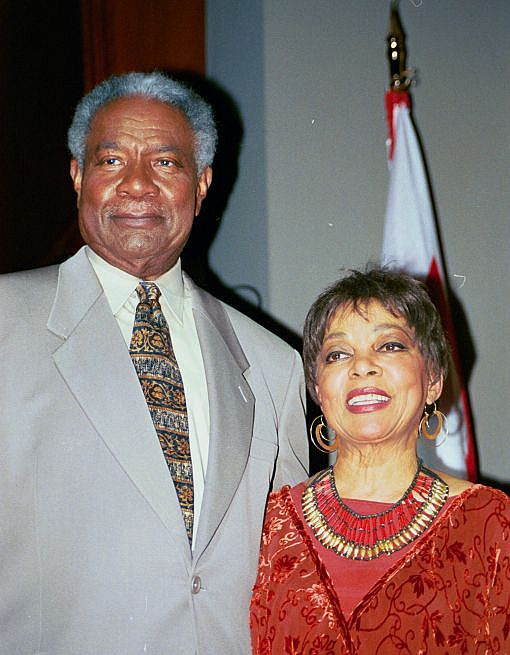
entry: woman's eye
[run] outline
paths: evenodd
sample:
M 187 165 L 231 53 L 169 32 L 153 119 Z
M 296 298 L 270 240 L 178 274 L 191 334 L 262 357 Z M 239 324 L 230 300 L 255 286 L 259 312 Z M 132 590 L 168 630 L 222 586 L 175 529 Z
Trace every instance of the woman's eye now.
M 335 350 L 330 352 L 326 355 L 326 363 L 341 361 L 349 357 L 350 356 L 346 353 L 342 351 Z
M 388 342 L 382 345 L 379 349 L 380 351 L 387 352 L 393 352 L 406 350 L 406 349 L 405 345 L 400 342 L 396 341 L 391 341 L 393 342 Z

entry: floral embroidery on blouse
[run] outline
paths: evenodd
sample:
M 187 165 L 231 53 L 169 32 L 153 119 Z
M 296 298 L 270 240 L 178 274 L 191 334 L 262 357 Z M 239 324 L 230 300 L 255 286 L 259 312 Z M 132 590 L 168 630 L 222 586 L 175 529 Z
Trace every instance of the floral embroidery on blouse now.
M 493 655 L 510 654 L 510 500 L 502 492 L 477 484 L 454 498 L 449 506 L 412 548 L 373 585 L 348 618 L 344 616 L 330 576 L 321 559 L 314 538 L 306 531 L 288 487 L 271 494 L 264 528 L 258 574 L 251 603 L 250 620 L 253 654 L 258 655 L 441 655 L 458 653 L 462 655 Z

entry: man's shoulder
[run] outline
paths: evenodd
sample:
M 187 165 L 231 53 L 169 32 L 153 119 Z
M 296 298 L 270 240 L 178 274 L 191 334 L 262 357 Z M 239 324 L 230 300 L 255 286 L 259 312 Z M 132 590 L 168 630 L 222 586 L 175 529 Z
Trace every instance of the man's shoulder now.
M 61 263 L 32 269 L 9 273 L 0 274 L 0 288 L 3 293 L 20 293 L 34 296 L 44 294 L 45 291 L 52 292 L 56 289 L 61 273 L 65 271 L 68 276 L 75 281 L 90 280 L 86 275 L 93 274 L 93 270 L 89 262 L 83 246 L 74 254 Z
M 208 315 L 218 318 L 222 315 L 226 317 L 239 341 L 244 345 L 246 343 L 251 343 L 271 348 L 272 351 L 276 350 L 287 354 L 294 351 L 291 345 L 282 338 L 256 321 L 245 313 L 220 299 L 191 282 L 191 288 L 196 298 L 199 298 L 201 307 Z
M 251 345 L 262 349 L 268 349 L 273 353 L 277 352 L 287 356 L 294 350 L 285 340 L 268 329 L 246 314 L 205 291 L 200 290 L 200 293 L 207 294 L 211 303 L 217 303 L 217 305 L 226 315 L 233 329 L 236 336 L 243 347 Z
M 57 282 L 59 265 L 52 265 L 44 267 L 8 273 L 0 275 L 0 286 L 4 299 L 12 294 L 32 295 L 34 292 L 39 293 L 46 288 L 54 288 Z
M 46 266 L 0 274 L 0 281 L 8 283 L 15 283 L 20 280 L 27 279 L 42 279 L 54 277 L 58 272 L 59 264 L 55 264 Z
M 219 301 L 223 306 L 229 318 L 237 332 L 244 332 L 249 335 L 255 335 L 259 338 L 283 349 L 290 349 L 290 345 L 281 338 L 249 316 L 237 309 L 226 303 Z
M 4 336 L 13 316 L 17 316 L 18 328 L 11 336 L 19 335 L 25 330 L 35 329 L 35 325 L 45 324 L 55 295 L 58 281 L 58 266 L 50 266 L 46 267 L 10 273 L 0 275 L 0 305 L 2 309 L 0 313 L 0 331 Z

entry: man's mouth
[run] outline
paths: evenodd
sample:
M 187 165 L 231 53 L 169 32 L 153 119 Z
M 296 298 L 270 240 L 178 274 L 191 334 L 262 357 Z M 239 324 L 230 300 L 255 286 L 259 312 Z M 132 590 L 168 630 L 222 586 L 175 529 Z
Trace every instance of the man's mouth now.
M 156 212 L 145 212 L 143 213 L 112 213 L 109 218 L 115 224 L 120 228 L 133 229 L 150 229 L 159 226 L 162 221 L 162 216 Z
M 150 219 L 159 218 L 159 214 L 156 212 L 131 213 L 127 213 L 115 212 L 117 213 L 112 213 L 110 217 L 115 219 L 138 220 Z

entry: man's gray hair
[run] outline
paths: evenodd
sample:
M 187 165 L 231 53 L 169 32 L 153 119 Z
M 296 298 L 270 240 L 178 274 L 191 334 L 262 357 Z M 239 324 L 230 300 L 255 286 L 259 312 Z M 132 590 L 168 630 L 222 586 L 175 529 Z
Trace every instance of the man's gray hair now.
M 211 106 L 202 98 L 182 82 L 173 79 L 159 72 L 145 73 L 131 72 L 126 74 L 112 76 L 99 84 L 80 100 L 76 108 L 71 125 L 68 131 L 68 146 L 72 155 L 77 161 L 82 171 L 84 166 L 87 140 L 93 120 L 98 110 L 112 101 L 125 97 L 138 96 L 162 102 L 178 109 L 183 113 L 194 133 L 194 150 L 197 169 L 199 174 L 208 166 L 212 164 L 217 144 L 217 132 Z

